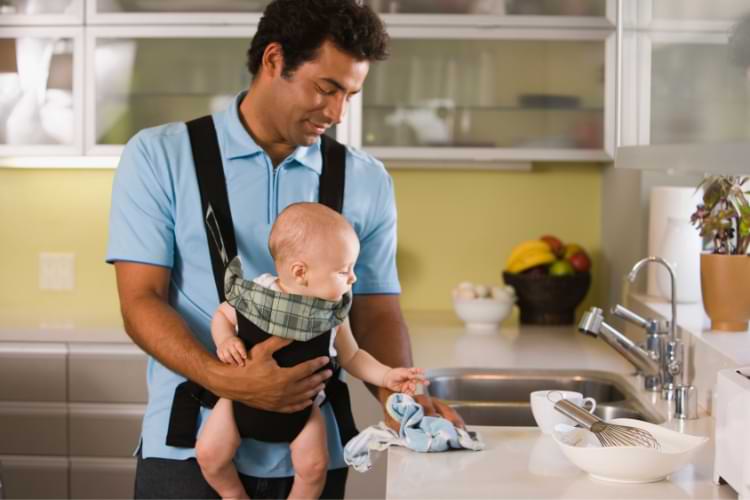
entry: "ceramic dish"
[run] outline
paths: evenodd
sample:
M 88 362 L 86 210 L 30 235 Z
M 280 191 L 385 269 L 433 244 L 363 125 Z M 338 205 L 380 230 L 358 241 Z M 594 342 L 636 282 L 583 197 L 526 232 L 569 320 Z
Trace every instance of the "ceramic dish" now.
M 645 483 L 659 481 L 689 462 L 697 450 L 707 442 L 709 438 L 679 433 L 651 423 L 632 419 L 613 419 L 610 423 L 641 428 L 651 433 L 660 444 L 661 450 L 639 447 L 601 447 L 593 433 L 587 430 L 562 424 L 557 425 L 552 435 L 566 457 L 577 466 L 588 473 L 594 478 L 603 480 L 630 483 Z

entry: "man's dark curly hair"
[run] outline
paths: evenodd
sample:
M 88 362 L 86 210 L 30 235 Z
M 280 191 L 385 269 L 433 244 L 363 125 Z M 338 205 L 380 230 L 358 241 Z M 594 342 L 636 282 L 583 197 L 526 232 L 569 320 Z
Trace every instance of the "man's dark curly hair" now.
M 284 58 L 283 76 L 288 77 L 302 64 L 314 59 L 324 41 L 329 40 L 338 48 L 359 60 L 376 61 L 385 59 L 388 55 L 387 48 L 389 37 L 380 18 L 369 6 L 358 4 L 356 0 L 274 0 L 265 9 L 247 54 L 247 67 L 251 74 L 257 75 L 261 65 L 263 54 L 269 43 L 278 42 L 282 47 Z

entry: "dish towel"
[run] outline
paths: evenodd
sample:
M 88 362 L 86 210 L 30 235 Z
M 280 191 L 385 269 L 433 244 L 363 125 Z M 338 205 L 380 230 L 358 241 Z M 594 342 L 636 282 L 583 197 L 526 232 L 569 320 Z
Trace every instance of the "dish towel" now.
M 344 450 L 345 462 L 359 472 L 366 472 L 372 467 L 371 452 L 384 450 L 393 445 L 402 446 L 418 452 L 440 452 L 452 449 L 465 449 L 477 451 L 484 449 L 484 444 L 479 435 L 456 427 L 449 421 L 442 417 L 425 416 L 423 407 L 407 394 L 393 393 L 386 402 L 386 410 L 393 419 L 400 423 L 400 430 L 397 434 L 383 422 L 365 429 L 347 443 Z

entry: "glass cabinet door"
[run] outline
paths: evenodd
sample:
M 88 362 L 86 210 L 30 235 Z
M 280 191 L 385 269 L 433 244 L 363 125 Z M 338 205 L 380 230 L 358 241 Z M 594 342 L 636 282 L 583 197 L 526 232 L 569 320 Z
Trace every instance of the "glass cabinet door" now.
M 87 0 L 87 19 L 92 24 L 180 24 L 184 23 L 203 24 L 232 24 L 257 23 L 264 8 L 269 4 L 271 0 L 192 0 L 188 1 L 172 0 Z
M 83 81 L 82 50 L 82 28 L 27 28 L 5 28 L 0 33 L 0 155 L 7 156 L 29 154 L 41 155 L 82 153 L 82 85 Z
M 382 15 L 388 24 L 427 24 L 439 22 L 450 24 L 493 24 L 550 26 L 573 25 L 588 27 L 614 25 L 614 0 L 363 0 L 375 11 Z
M 470 151 L 478 157 L 542 159 L 553 153 L 572 158 L 604 157 L 604 138 L 607 118 L 605 108 L 609 83 L 605 66 L 605 34 L 594 34 L 591 39 L 492 39 L 400 38 L 394 34 L 389 60 L 373 65 L 363 91 L 362 146 L 382 157 L 441 159 L 453 155 L 459 158 L 471 157 Z
M 744 0 L 725 0 L 721 2 L 706 2 L 679 0 L 653 0 L 632 4 L 625 12 L 627 16 L 623 32 L 622 88 L 621 103 L 622 112 L 620 146 L 716 143 L 750 140 L 750 3 Z
M 585 16 L 600 17 L 606 15 L 606 0 L 365 0 L 365 4 L 370 5 L 377 13 L 430 14 L 480 14 L 513 15 L 573 16 Z
M 83 0 L 0 0 L 0 25 L 43 25 L 54 24 L 58 25 L 83 24 Z
M 204 28 L 176 28 L 143 29 L 111 28 L 90 28 L 88 47 L 91 64 L 88 76 L 90 89 L 89 102 L 90 126 L 87 130 L 87 149 L 98 154 L 117 154 L 130 137 L 140 129 L 175 121 L 183 121 L 225 109 L 237 94 L 249 86 L 250 76 L 245 65 L 246 55 L 252 36 L 252 28 L 225 28 L 221 30 L 221 38 L 216 36 L 216 30 Z

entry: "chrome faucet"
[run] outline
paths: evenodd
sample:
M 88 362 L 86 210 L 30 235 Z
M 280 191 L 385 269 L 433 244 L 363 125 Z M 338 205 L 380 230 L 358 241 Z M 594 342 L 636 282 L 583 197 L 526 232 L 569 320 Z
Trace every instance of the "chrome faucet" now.
M 626 358 L 644 375 L 644 385 L 647 390 L 656 391 L 661 390 L 662 399 L 674 401 L 675 417 L 683 419 L 697 419 L 697 396 L 695 387 L 689 384 L 689 358 L 686 344 L 677 336 L 676 321 L 676 296 L 675 273 L 670 264 L 660 257 L 651 256 L 638 261 L 627 276 L 630 282 L 635 281 L 639 270 L 646 264 L 652 262 L 665 266 L 670 276 L 671 321 L 645 319 L 619 304 L 614 308 L 611 313 L 644 329 L 648 335 L 643 349 L 604 321 L 601 309 L 594 307 L 584 315 L 578 327 L 580 331 L 596 337 L 599 336 Z
M 647 335 L 645 343 L 642 346 L 654 360 L 662 360 L 666 349 L 666 338 L 669 331 L 669 322 L 661 319 L 647 319 L 640 316 L 623 306 L 618 304 L 611 311 L 611 313 L 645 330 Z M 654 392 L 660 391 L 662 387 L 662 375 L 661 370 L 656 374 L 641 373 L 644 377 L 644 389 Z
M 643 374 L 654 377 L 658 377 L 661 371 L 661 366 L 657 358 L 641 347 L 604 321 L 603 313 L 601 309 L 593 306 L 589 311 L 584 314 L 578 326 L 579 331 L 594 337 L 600 337 L 629 361 Z

